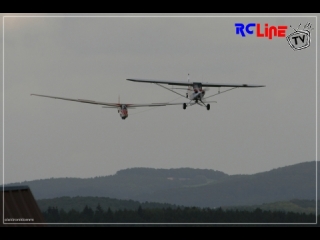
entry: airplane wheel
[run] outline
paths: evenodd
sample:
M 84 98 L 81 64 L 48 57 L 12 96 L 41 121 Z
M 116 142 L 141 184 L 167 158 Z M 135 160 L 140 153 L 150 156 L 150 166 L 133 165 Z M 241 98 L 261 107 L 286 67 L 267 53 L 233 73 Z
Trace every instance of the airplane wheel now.
M 207 104 L 207 110 L 210 110 L 210 104 Z
M 186 109 L 187 105 L 186 107 L 186 103 L 183 104 L 183 109 Z

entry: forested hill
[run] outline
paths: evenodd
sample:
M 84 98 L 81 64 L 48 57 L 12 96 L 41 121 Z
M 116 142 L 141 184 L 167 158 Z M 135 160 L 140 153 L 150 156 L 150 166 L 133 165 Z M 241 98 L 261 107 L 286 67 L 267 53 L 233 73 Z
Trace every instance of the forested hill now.
M 265 172 L 249 175 L 229 175 L 219 171 L 209 170 L 184 168 L 176 169 L 163 169 L 135 168 L 118 171 L 115 175 L 85 179 L 70 178 L 47 179 L 11 184 L 9 185 L 28 185 L 36 199 L 56 198 L 65 196 L 70 197 L 82 196 L 103 197 L 131 200 L 142 202 L 149 202 L 166 203 L 187 206 L 206 207 L 250 205 L 281 201 L 289 201 L 293 199 L 303 199 L 316 200 L 316 163 L 312 161 L 284 167 Z
M 121 199 L 130 199 L 134 200 L 135 197 L 147 193 L 160 191 L 165 189 L 180 188 L 186 186 L 195 186 L 215 181 L 216 182 L 220 181 L 228 175 L 218 171 L 210 170 L 205 170 L 185 168 L 177 169 L 162 169 L 140 168 L 133 168 L 119 171 L 114 175 L 101 177 L 97 177 L 85 179 L 75 178 L 55 178 L 16 183 L 12 185 L 28 185 L 31 189 L 35 198 L 38 199 L 53 198 L 67 196 L 71 197 L 82 196 L 88 196 L 107 197 Z
M 130 168 L 132 169 L 121 170 L 116 173 L 117 176 L 133 176 L 154 177 L 166 178 L 171 177 L 178 178 L 191 179 L 195 177 L 196 176 L 203 176 L 209 179 L 213 179 L 218 180 L 224 177 L 228 176 L 228 175 L 222 172 L 213 170 L 201 169 L 184 168 L 172 169 L 162 169 L 142 168 Z
M 208 184 L 194 188 L 187 187 L 176 189 L 168 189 L 151 193 L 143 196 L 136 200 L 153 201 L 163 199 L 163 202 L 174 203 L 187 206 L 212 207 L 239 205 L 250 205 L 267 203 L 281 201 L 287 201 L 293 199 L 303 199 L 316 200 L 316 162 L 308 162 L 284 167 L 265 172 L 252 175 L 236 175 L 230 176 L 221 180 L 217 183 Z M 319 164 L 318 171 L 319 173 Z M 319 199 L 319 190 L 318 197 Z
M 41 211 L 44 212 L 51 208 L 56 208 L 57 210 L 72 211 L 70 210 L 83 211 L 86 207 L 86 206 L 94 210 L 100 207 L 104 210 L 110 209 L 111 211 L 126 210 L 136 210 L 140 207 L 143 209 L 166 209 L 168 208 L 175 209 L 179 208 L 183 210 L 184 206 L 173 205 L 169 204 L 148 202 L 141 202 L 130 200 L 121 200 L 102 197 L 59 197 L 61 198 L 45 199 L 37 200 L 38 205 Z M 258 208 L 265 211 L 275 211 L 290 212 L 310 214 L 316 214 L 316 202 L 313 200 L 302 200 L 294 199 L 290 201 L 276 202 L 257 205 L 243 206 L 238 206 L 220 207 L 224 210 L 254 211 Z M 318 216 L 320 214 L 319 210 L 320 206 L 320 200 L 318 200 Z

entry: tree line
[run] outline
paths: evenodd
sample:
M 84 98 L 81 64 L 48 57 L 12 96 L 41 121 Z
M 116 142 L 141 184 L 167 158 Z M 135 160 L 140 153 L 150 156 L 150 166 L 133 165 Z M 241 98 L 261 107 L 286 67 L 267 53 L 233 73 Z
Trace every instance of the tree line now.
M 174 208 L 147 208 L 143 209 L 140 205 L 136 210 L 121 209 L 113 211 L 109 208 L 105 210 L 98 204 L 94 210 L 86 205 L 82 211 L 79 211 L 72 209 L 68 212 L 63 209 L 59 209 L 56 207 L 49 206 L 47 210 L 43 212 L 43 216 L 48 224 L 53 223 L 86 223 L 91 224 L 96 223 L 115 224 L 113 223 L 126 224 L 139 224 L 143 223 L 150 224 L 203 224 L 210 224 L 214 223 L 221 224 L 274 224 L 308 224 L 315 225 L 316 221 L 316 214 L 311 214 L 290 212 L 278 211 L 266 211 L 258 208 L 253 211 L 241 210 L 232 210 L 228 209 L 224 210 L 221 208 L 214 209 L 208 208 L 187 207 L 172 209 Z M 320 219 L 320 215 L 318 215 L 318 220 Z

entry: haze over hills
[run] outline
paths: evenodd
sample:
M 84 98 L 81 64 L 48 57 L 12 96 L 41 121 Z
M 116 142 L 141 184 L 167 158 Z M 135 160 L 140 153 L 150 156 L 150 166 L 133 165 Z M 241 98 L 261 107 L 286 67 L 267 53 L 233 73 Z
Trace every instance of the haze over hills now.
M 34 196 L 37 200 L 64 197 L 75 197 L 79 196 L 88 197 L 104 197 L 143 202 L 149 202 L 166 203 L 185 206 L 210 207 L 251 205 L 268 203 L 280 201 L 289 201 L 293 199 L 297 199 L 316 200 L 316 162 L 312 161 L 283 167 L 260 173 L 249 175 L 229 175 L 219 171 L 209 170 L 184 168 L 176 169 L 163 169 L 135 168 L 118 171 L 115 175 L 85 179 L 73 178 L 64 178 L 37 180 L 19 183 L 13 183 L 7 185 L 28 185 L 32 191 Z

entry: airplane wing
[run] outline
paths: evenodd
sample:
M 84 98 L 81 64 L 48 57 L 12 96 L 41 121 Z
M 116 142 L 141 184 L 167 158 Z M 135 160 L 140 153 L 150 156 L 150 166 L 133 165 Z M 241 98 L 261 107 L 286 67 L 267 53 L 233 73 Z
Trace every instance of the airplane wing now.
M 137 82 L 153 83 L 164 84 L 173 85 L 188 86 L 192 86 L 193 84 L 193 82 L 188 82 L 172 81 L 158 80 L 140 79 L 133 79 L 131 78 L 126 80 Z M 244 87 L 248 88 L 253 87 L 265 87 L 264 85 L 260 85 L 242 84 L 233 84 L 215 83 L 209 83 L 201 82 L 202 86 L 207 87 Z
M 99 105 L 103 105 L 115 108 L 116 108 L 120 105 L 117 103 L 111 103 L 99 102 L 90 100 L 80 99 L 74 99 L 58 97 L 45 95 L 33 94 L 30 95 L 36 96 L 52 98 L 57 99 L 72 101 L 84 103 L 94 104 Z
M 160 103 L 142 104 L 137 104 L 115 103 L 110 103 L 94 101 L 90 100 L 80 99 L 76 99 L 57 97 L 53 96 L 34 94 L 30 94 L 34 96 L 46 97 L 56 99 L 58 99 L 72 101 L 84 103 L 94 104 L 99 105 L 103 105 L 104 108 L 116 108 L 120 106 L 121 105 L 125 105 L 129 108 L 144 107 L 150 107 L 165 106 L 169 104 L 165 103 Z
M 140 82 L 155 83 L 163 84 L 174 85 L 188 86 L 192 86 L 192 82 L 186 82 L 172 81 L 156 80 L 140 79 L 127 79 L 127 80 L 136 82 Z

